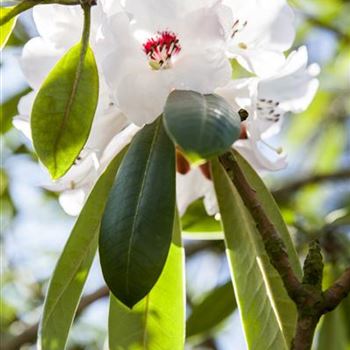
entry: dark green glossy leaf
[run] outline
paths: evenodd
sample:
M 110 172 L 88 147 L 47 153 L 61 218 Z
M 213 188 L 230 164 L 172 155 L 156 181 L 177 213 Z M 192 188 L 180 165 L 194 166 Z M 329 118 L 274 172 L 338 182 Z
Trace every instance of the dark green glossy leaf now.
M 56 179 L 64 175 L 72 165 L 82 149 L 89 135 L 97 104 L 99 84 L 98 73 L 94 55 L 91 49 L 87 48 L 86 54 L 82 55 L 82 44 L 79 43 L 69 50 L 60 60 L 52 70 L 41 87 L 34 102 L 31 119 L 31 127 L 34 147 L 41 161 L 48 169 L 52 177 Z
M 16 23 L 16 17 L 13 17 L 13 18 L 4 24 L 0 26 L 0 50 L 2 50 L 9 38 Z M 6 15 L 12 11 L 13 7 L 0 7 L 0 20 Z
M 168 97 L 164 111 L 165 123 L 166 129 L 171 138 L 181 147 L 190 159 L 194 160 L 203 158 L 207 159 L 221 154 L 229 148 L 238 139 L 240 132 L 240 117 L 222 97 L 213 94 L 209 95 L 204 95 L 191 91 L 184 91 L 178 90 L 171 93 Z
M 164 130 L 161 117 L 152 124 L 145 126 L 135 137 L 122 163 L 108 201 L 102 222 L 99 248 L 100 252 L 101 264 L 104 277 L 112 293 L 127 306 L 131 307 L 148 294 L 156 282 L 164 266 L 169 249 L 171 239 L 175 207 L 175 151 L 174 146 Z
M 218 160 L 212 160 L 212 173 L 223 225 L 228 258 L 237 302 L 240 312 L 248 346 L 252 350 L 268 350 L 273 349 L 288 350 L 294 333 L 297 315 L 296 307 L 287 294 L 280 276 L 270 263 L 260 236 L 256 230 L 256 226 L 245 206 L 237 190 L 234 186 Z
M 125 151 L 122 151 L 111 163 L 97 182 L 88 198 L 86 203 L 80 214 L 58 262 L 50 282 L 49 289 L 45 300 L 44 309 L 39 331 L 39 344 L 42 349 L 49 350 L 64 349 L 68 335 L 84 285 L 97 249 L 99 228 L 104 207 L 107 200 L 108 194 L 113 184 L 114 178 Z
M 159 279 L 149 294 L 143 299 L 131 310 L 126 307 L 111 294 L 109 317 L 109 350 L 115 350 L 127 349 L 138 350 L 152 349 L 163 350 L 179 350 L 184 349 L 185 327 L 185 301 L 184 278 L 184 252 L 181 243 L 181 232 L 177 216 L 174 225 L 172 242 L 167 260 Z
M 214 289 L 198 304 L 193 306 L 192 311 L 186 323 L 186 336 L 189 337 L 195 336 L 201 334 L 207 335 L 213 328 L 217 326 L 229 316 L 236 309 L 236 305 L 232 282 L 230 279 L 228 282 Z

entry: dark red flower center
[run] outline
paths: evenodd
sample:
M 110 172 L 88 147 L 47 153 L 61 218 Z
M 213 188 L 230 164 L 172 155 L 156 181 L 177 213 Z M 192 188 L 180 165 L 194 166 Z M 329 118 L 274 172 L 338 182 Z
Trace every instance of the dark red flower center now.
M 150 66 L 154 69 L 165 69 L 171 67 L 171 61 L 174 55 L 178 54 L 181 50 L 181 47 L 179 43 L 179 40 L 174 32 L 166 31 L 159 32 L 153 37 L 147 40 L 147 42 L 143 45 L 143 49 L 145 53 L 149 59 Z

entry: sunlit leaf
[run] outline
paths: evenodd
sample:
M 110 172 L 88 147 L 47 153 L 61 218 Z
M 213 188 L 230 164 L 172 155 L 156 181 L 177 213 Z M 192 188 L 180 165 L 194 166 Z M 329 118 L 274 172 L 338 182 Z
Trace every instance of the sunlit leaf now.
M 159 279 L 149 294 L 131 310 L 126 307 L 111 294 L 109 317 L 109 350 L 116 350 L 127 349 L 130 350 L 143 350 L 147 349 L 162 350 L 179 350 L 184 349 L 185 327 L 185 305 L 184 282 L 184 253 L 181 244 L 181 233 L 177 217 L 176 217 L 174 228 L 172 241 L 168 257 L 162 273 Z
M 223 224 L 228 258 L 233 280 L 236 298 L 240 312 L 249 349 L 256 350 L 281 349 L 289 350 L 294 331 L 297 313 L 294 305 L 284 288 L 281 278 L 270 263 L 261 239 L 256 231 L 256 227 L 240 196 L 223 168 L 216 159 L 212 164 L 214 183 Z
M 191 160 L 197 160 L 202 158 L 207 159 L 221 154 L 229 148 L 239 136 L 240 132 L 240 117 L 222 97 L 213 94 L 209 95 L 203 95 L 193 91 L 186 91 L 178 90 L 171 93 L 168 97 L 164 111 L 165 127 L 170 136 L 188 156 Z
M 156 282 L 164 266 L 170 246 L 175 208 L 175 148 L 165 131 L 160 117 L 152 124 L 145 126 L 134 138 L 118 172 L 115 183 L 109 197 L 102 222 L 99 248 L 103 275 L 112 293 L 127 306 L 131 307 L 147 295 Z
M 199 199 L 190 205 L 181 219 L 182 227 L 183 237 L 190 239 L 199 239 L 212 240 L 223 239 L 223 235 L 221 226 L 220 221 L 216 220 L 213 216 L 209 216 L 206 211 L 203 203 L 203 199 Z
M 16 17 L 14 17 L 0 27 L 0 50 L 2 50 L 9 38 L 15 26 L 16 22 Z M 12 10 L 12 7 L 0 7 L 0 19 L 7 14 Z
M 238 152 L 234 151 L 236 159 L 244 173 L 244 174 L 251 186 L 255 189 L 257 197 L 271 221 L 277 229 L 286 246 L 290 261 L 293 268 L 298 277 L 301 278 L 302 274 L 301 264 L 292 240 L 287 227 L 284 221 L 280 211 L 272 195 L 265 185 L 262 180 L 256 172 L 251 166 Z
M 189 337 L 195 336 L 200 334 L 207 335 L 213 328 L 217 326 L 229 316 L 235 310 L 236 306 L 235 297 L 231 280 L 226 283 L 214 289 L 198 304 L 194 305 L 186 324 L 186 336 Z
M 99 227 L 104 207 L 116 173 L 125 151 L 122 151 L 111 163 L 100 178 L 89 196 L 86 203 L 79 216 L 68 241 L 57 264 L 50 282 L 49 289 L 45 301 L 43 315 L 41 321 L 39 333 L 39 343 L 42 349 L 49 350 L 57 350 L 64 349 L 68 335 L 80 297 L 94 257 L 97 249 Z
M 93 52 L 89 47 L 86 54 L 82 56 L 82 45 L 79 43 L 68 51 L 59 61 L 49 74 L 40 89 L 34 102 L 31 118 L 31 126 L 34 148 L 43 164 L 47 167 L 52 177 L 56 179 L 64 175 L 72 165 L 82 149 L 89 135 L 97 104 L 99 84 L 97 68 Z

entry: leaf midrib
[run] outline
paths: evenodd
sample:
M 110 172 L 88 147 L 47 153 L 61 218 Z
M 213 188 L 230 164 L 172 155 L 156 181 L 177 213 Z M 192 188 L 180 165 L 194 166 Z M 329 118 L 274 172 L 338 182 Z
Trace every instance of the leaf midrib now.
M 151 159 L 153 154 L 153 150 L 157 139 L 159 135 L 160 121 L 158 121 L 153 136 L 148 157 L 146 163 L 144 174 L 141 185 L 140 191 L 137 199 L 137 203 L 133 222 L 131 230 L 130 240 L 129 241 L 127 257 L 126 272 L 126 293 L 129 297 L 130 292 L 129 287 L 129 275 L 130 265 L 132 250 L 133 242 L 135 235 L 135 228 L 137 219 L 139 215 L 139 211 L 140 205 L 145 187 L 145 180 L 151 163 Z
M 57 171 L 57 151 L 58 145 L 62 137 L 63 130 L 69 118 L 70 113 L 75 99 L 76 98 L 78 86 L 80 81 L 83 70 L 83 65 L 87 52 L 82 44 L 78 44 L 81 46 L 81 51 L 79 57 L 78 65 L 77 65 L 73 83 L 70 95 L 69 94 L 69 99 L 66 105 L 62 121 L 56 138 L 54 144 L 53 148 L 54 160 L 54 164 L 55 174 Z

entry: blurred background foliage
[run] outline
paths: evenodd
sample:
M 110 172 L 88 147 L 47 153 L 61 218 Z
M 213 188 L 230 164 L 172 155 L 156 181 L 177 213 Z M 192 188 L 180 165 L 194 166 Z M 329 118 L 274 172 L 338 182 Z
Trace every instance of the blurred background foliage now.
M 310 108 L 304 113 L 286 118 L 283 131 L 274 142 L 282 146 L 289 156 L 289 165 L 286 170 L 263 175 L 280 206 L 302 259 L 309 241 L 316 238 L 320 240 L 325 261 L 325 285 L 330 284 L 350 262 L 350 7 L 350 0 L 290 0 L 297 13 L 298 33 L 294 46 L 307 45 L 309 52 L 309 62 L 316 62 L 321 66 L 320 89 Z M 12 128 L 12 118 L 17 112 L 19 98 L 30 91 L 21 73 L 18 61 L 24 43 L 36 34 L 30 13 L 25 13 L 19 20 L 6 48 L 1 55 L 1 168 L 0 172 L 1 238 L 1 307 L 0 311 L 1 349 L 35 349 L 36 330 L 49 277 L 71 229 L 74 219 L 66 215 L 58 205 L 56 195 L 40 188 L 44 174 L 38 165 L 30 145 L 21 134 Z M 217 240 L 202 241 L 198 240 L 185 240 L 186 256 L 188 322 L 187 335 L 188 349 L 214 349 L 233 350 L 246 348 L 234 299 L 222 242 Z M 69 350 L 88 349 L 102 349 L 105 345 L 107 322 L 107 291 L 96 262 L 89 278 L 73 330 L 69 346 Z M 350 296 L 336 310 L 323 318 L 317 332 L 317 338 L 314 345 L 316 350 L 350 350 Z M 202 202 L 196 202 L 188 210 L 183 220 L 183 228 L 187 236 L 194 238 L 208 237 L 220 238 L 220 227 L 215 219 L 206 217 Z

